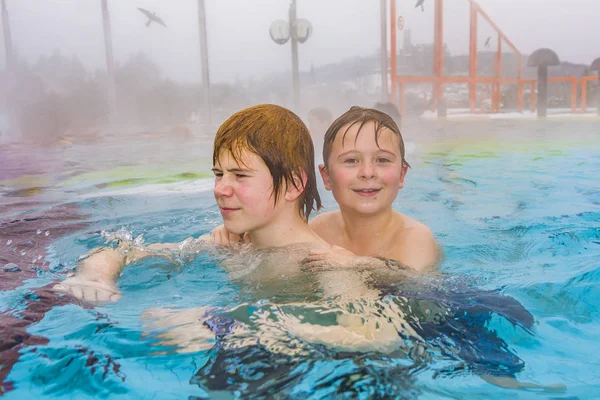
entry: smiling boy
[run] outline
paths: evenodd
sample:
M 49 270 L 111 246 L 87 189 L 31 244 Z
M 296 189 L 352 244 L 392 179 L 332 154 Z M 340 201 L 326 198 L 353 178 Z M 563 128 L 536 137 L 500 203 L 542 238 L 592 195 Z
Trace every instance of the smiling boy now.
M 358 107 L 354 107 L 336 119 L 325 134 L 323 153 L 324 164 L 318 166 L 326 188 L 331 191 L 341 209 L 317 215 L 310 223 L 310 227 L 331 245 L 338 246 L 331 250 L 315 250 L 307 261 L 309 265 L 316 266 L 335 263 L 348 266 L 362 261 L 360 257 L 355 257 L 355 263 L 350 262 L 354 255 L 378 257 L 394 260 L 401 264 L 420 271 L 432 268 L 438 259 L 438 246 L 429 228 L 415 219 L 396 211 L 392 207 L 399 191 L 404 185 L 404 180 L 409 166 L 405 159 L 405 150 L 402 136 L 397 125 L 391 117 L 381 111 Z

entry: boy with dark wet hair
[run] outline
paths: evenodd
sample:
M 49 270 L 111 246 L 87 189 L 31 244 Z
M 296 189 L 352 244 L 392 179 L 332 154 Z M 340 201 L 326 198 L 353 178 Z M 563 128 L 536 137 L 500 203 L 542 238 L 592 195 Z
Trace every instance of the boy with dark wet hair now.
M 335 248 L 327 250 L 315 250 L 307 260 L 308 265 L 317 269 L 323 267 L 331 268 L 332 264 L 345 268 L 357 265 L 371 265 L 375 267 L 385 267 L 390 259 L 421 272 L 434 267 L 438 259 L 438 246 L 429 228 L 418 221 L 393 209 L 398 192 L 404 185 L 404 181 L 409 165 L 405 158 L 405 148 L 403 138 L 395 121 L 387 114 L 378 110 L 358 107 L 353 107 L 335 120 L 325 134 L 323 149 L 323 162 L 319 167 L 326 189 L 332 191 L 340 209 L 318 215 L 309 223 L 312 229 Z M 365 256 L 382 258 L 380 263 L 367 262 Z

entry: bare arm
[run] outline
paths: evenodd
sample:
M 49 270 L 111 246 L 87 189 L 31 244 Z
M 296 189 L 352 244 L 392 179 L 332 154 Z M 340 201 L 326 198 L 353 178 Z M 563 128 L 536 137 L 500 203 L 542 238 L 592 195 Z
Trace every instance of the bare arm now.
M 423 272 L 437 269 L 441 260 L 441 249 L 434 237 L 430 229 L 424 224 L 420 224 L 410 229 L 402 241 L 402 245 L 398 246 L 396 252 L 392 252 L 388 257 L 417 271 Z
M 223 224 L 213 229 L 214 230 L 210 233 L 212 242 L 216 245 L 225 246 L 235 246 L 241 244 L 246 244 L 250 243 L 250 238 L 248 233 L 241 235 L 233 234 L 228 232 Z
M 371 271 L 380 270 L 401 272 L 402 271 L 410 271 L 414 269 L 392 259 L 383 257 L 365 256 L 358 256 L 346 249 L 338 246 L 333 246 L 329 249 L 313 249 L 307 257 L 301 263 L 303 268 L 314 271 L 345 270 L 351 269 L 356 270 Z
M 172 257 L 174 252 L 187 250 L 197 243 L 208 243 L 212 241 L 210 235 L 205 235 L 195 240 L 190 238 L 180 243 L 153 244 L 142 248 L 134 247 L 130 242 L 121 244 L 117 249 L 101 248 L 94 251 L 91 255 L 80 262 L 76 269 L 75 275 L 67 279 L 54 287 L 55 290 L 69 293 L 78 298 L 95 303 L 106 303 L 112 301 L 116 301 L 121 297 L 120 292 L 116 286 L 116 281 L 122 269 L 126 265 L 149 256 L 159 256 Z

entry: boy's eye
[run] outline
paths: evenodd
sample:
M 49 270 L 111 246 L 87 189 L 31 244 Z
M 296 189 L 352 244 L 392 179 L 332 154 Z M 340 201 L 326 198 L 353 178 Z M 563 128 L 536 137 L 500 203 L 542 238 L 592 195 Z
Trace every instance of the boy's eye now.
M 381 157 L 379 158 L 378 158 L 375 160 L 379 163 L 388 163 L 392 162 L 389 158 Z
M 358 159 L 356 158 L 350 158 L 343 160 L 343 163 L 349 164 L 353 164 L 358 163 Z
M 222 177 L 223 175 L 223 173 L 221 172 L 214 172 L 214 176 L 217 177 Z
M 241 174 L 237 173 L 236 176 L 238 178 L 244 178 L 249 176 L 245 174 Z

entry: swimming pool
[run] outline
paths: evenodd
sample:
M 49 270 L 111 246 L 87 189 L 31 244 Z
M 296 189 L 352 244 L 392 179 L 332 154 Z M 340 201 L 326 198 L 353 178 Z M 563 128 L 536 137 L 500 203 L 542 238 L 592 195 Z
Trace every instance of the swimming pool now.
M 417 298 L 436 284 L 463 310 L 475 296 L 457 299 L 456 294 L 466 290 L 499 292 L 519 301 L 535 318 L 533 329 L 514 326 L 500 311 L 461 320 L 459 312 L 453 335 L 432 336 L 421 344 L 420 357 L 405 351 L 389 354 L 340 351 L 312 344 L 276 322 L 285 318 L 326 319 L 337 304 L 291 305 L 280 297 L 249 296 L 225 275 L 214 256 L 205 252 L 189 261 L 168 262 L 155 257 L 125 268 L 118 284 L 124 296 L 118 303 L 94 308 L 76 303 L 47 289 L 56 279 L 63 279 L 83 253 L 104 243 L 103 231 L 143 238 L 146 243 L 182 240 L 208 231 L 220 223 L 220 215 L 213 203 L 210 178 L 201 178 L 208 171 L 210 146 L 196 142 L 191 153 L 174 146 L 157 160 L 124 153 L 120 162 L 143 167 L 115 169 L 110 173 L 96 173 L 95 169 L 108 170 L 116 156 L 107 144 L 105 161 L 93 169 L 84 155 L 96 154 L 97 145 L 64 150 L 50 157 L 61 167 L 34 180 L 5 180 L 2 187 L 0 257 L 17 265 L 2 269 L 1 313 L 2 323 L 2 379 L 6 398 L 150 398 L 213 397 L 223 388 L 231 390 L 249 387 L 253 394 L 267 396 L 270 390 L 288 398 L 385 397 L 431 399 L 449 398 L 541 398 L 536 391 L 517 391 L 493 386 L 479 377 L 478 367 L 488 368 L 495 362 L 515 366 L 517 379 L 544 385 L 565 384 L 567 391 L 543 394 L 548 398 L 600 398 L 599 338 L 600 326 L 600 192 L 595 171 L 600 170 L 600 129 L 588 123 L 498 123 L 430 125 L 422 137 L 407 137 L 417 145 L 409 160 L 413 166 L 395 207 L 429 225 L 445 249 L 444 275 L 417 287 Z M 145 310 L 156 307 L 189 308 L 214 305 L 228 311 L 224 317 L 242 316 L 253 323 L 249 337 L 269 337 L 270 345 L 241 347 L 224 334 L 211 349 L 180 353 L 159 339 L 169 329 L 152 327 L 141 315 Z M 384 317 L 399 307 L 425 320 L 406 296 L 386 296 L 376 310 Z M 456 356 L 451 349 L 468 348 L 473 357 Z M 447 138 L 449 132 L 469 130 L 460 140 Z M 322 192 L 327 209 L 336 207 L 331 196 Z M 39 190 L 27 190 L 28 183 Z

